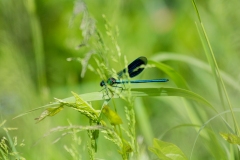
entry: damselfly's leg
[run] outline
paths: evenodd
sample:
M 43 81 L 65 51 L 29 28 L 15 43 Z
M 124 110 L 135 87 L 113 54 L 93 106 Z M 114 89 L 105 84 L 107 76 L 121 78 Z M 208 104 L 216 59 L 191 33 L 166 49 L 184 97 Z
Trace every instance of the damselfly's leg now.
M 109 90 L 106 85 L 100 92 L 104 93 L 103 94 L 102 99 L 106 99 L 110 100 L 111 98 L 109 95 Z M 108 96 L 107 97 L 107 98 L 104 97 Z

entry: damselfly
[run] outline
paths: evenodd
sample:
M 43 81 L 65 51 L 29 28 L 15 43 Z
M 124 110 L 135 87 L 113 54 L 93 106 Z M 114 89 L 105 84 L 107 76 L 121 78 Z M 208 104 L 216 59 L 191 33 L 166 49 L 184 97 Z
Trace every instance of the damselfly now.
M 127 72 L 130 78 L 134 77 L 141 73 L 144 69 L 144 66 L 147 65 L 147 58 L 142 56 L 136 59 L 131 63 L 128 66 L 126 70 L 126 68 L 121 71 L 117 73 L 118 79 L 116 79 L 112 77 L 108 78 L 109 79 L 105 82 L 106 81 L 101 81 L 100 84 L 101 87 L 106 86 L 106 84 L 113 86 L 115 84 L 133 83 L 143 83 L 160 82 L 167 82 L 170 80 L 163 78 L 165 79 L 159 79 L 141 80 L 121 80 L 121 79 L 126 72 Z

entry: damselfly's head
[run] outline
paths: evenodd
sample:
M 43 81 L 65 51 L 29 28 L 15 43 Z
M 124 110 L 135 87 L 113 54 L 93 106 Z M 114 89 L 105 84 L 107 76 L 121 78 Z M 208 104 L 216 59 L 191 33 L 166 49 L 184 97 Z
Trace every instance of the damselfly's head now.
M 105 82 L 103 81 L 101 81 L 100 84 L 101 87 L 105 86 Z
M 108 79 L 107 82 L 108 85 L 113 86 L 115 83 L 116 85 L 116 79 L 112 77 Z M 104 81 L 101 81 L 100 84 L 101 88 L 102 87 L 106 85 Z

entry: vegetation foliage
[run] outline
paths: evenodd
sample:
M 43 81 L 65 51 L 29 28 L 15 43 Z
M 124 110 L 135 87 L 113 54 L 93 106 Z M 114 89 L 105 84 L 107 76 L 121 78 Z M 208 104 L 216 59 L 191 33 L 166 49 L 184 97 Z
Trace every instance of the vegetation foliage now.
M 0 113 L 1 117 L 0 130 L 0 159 L 113 159 L 176 159 L 239 159 L 239 147 L 240 141 L 238 96 L 240 91 L 238 67 L 239 59 L 238 27 L 240 23 L 239 11 L 240 1 L 215 1 L 211 0 L 206 2 L 192 0 L 184 2 L 160 0 L 122 1 L 97 1 L 93 0 L 57 1 L 46 2 L 38 1 L 22 1 L 2 0 L 0 7 L 0 33 L 2 38 L 0 42 Z M 110 77 L 117 78 L 117 72 L 125 67 L 133 60 L 143 55 L 149 59 L 142 74 L 135 78 L 147 79 L 168 78 L 169 82 L 165 83 L 145 84 L 127 84 L 115 86 L 106 85 L 102 88 L 98 85 L 102 80 L 106 81 Z M 58 97 L 52 102 L 52 97 Z M 126 74 L 125 79 L 131 78 Z

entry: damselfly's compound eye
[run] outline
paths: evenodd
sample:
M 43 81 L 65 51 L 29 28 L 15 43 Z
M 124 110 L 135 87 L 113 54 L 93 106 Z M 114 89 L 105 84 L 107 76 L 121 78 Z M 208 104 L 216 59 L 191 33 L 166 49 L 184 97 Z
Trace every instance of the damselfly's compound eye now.
M 102 82 L 101 80 L 100 85 L 102 88 L 105 84 L 105 82 L 103 81 Z

